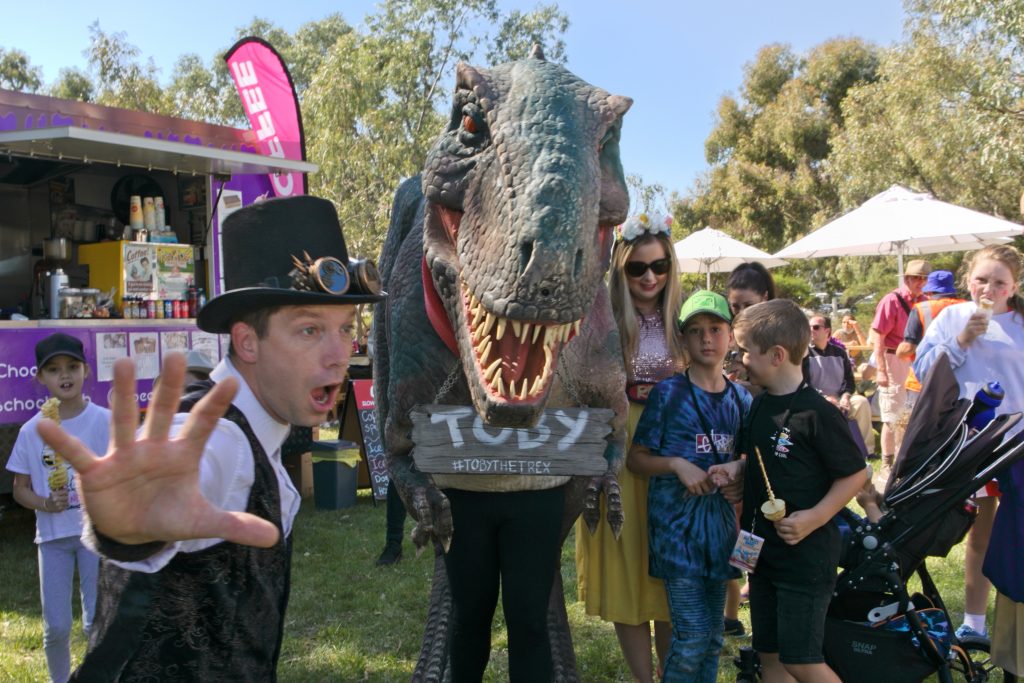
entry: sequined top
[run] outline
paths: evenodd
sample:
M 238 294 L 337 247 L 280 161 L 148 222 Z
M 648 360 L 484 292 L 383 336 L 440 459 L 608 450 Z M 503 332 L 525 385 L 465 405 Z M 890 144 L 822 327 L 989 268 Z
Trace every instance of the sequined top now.
M 667 344 L 662 312 L 659 310 L 649 315 L 637 313 L 637 320 L 639 328 L 639 335 L 636 353 L 632 365 L 632 376 L 629 380 L 628 384 L 647 383 L 656 383 L 675 374 L 675 364 Z

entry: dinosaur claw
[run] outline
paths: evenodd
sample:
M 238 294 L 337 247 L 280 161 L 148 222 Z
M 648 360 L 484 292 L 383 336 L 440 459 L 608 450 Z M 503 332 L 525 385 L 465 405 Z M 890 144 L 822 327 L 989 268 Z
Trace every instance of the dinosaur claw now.
M 453 526 L 449 501 L 439 489 L 432 485 L 416 486 L 412 491 L 411 498 L 411 509 L 417 522 L 411 533 L 411 538 L 416 548 L 417 558 L 434 538 L 441 544 L 445 552 L 450 548 Z
M 606 497 L 607 513 L 607 520 L 615 538 L 619 539 L 624 521 L 624 511 L 622 506 L 621 493 L 621 489 L 615 476 L 611 474 L 605 474 L 602 483 Z
M 603 477 L 595 477 L 591 479 L 586 488 L 584 496 L 584 505 L 582 515 L 583 519 L 591 534 L 596 533 L 600 522 L 600 497 L 602 490 Z

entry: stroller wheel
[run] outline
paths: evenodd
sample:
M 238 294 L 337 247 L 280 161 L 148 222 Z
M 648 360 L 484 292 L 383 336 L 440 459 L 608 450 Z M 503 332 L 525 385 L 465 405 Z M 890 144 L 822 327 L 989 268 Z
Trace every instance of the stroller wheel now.
M 1003 683 L 1003 671 L 991 663 L 989 652 L 989 643 L 987 639 L 970 639 L 953 646 L 950 655 L 952 659 L 950 665 L 953 681 L 962 681 L 966 683 Z

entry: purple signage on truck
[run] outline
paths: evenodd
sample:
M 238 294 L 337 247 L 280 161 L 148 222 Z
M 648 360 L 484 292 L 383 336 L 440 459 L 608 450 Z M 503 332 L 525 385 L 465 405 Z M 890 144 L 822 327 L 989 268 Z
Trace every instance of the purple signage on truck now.
M 70 327 L 24 328 L 18 330 L 18 334 L 0 334 L 0 424 L 21 424 L 32 418 L 49 396 L 46 389 L 36 380 L 35 347 L 38 342 L 59 331 L 75 337 L 82 341 L 89 371 L 83 386 L 83 394 L 98 405 L 109 406 L 113 362 L 118 358 L 129 357 L 135 359 L 137 376 L 136 389 L 139 404 L 145 406 L 150 400 L 154 380 L 159 373 L 162 357 L 169 352 L 184 351 L 193 348 L 205 352 L 214 364 L 220 357 L 219 341 L 216 336 L 198 332 L 191 325 L 151 327 L 137 327 L 129 324 L 122 326 L 112 325 L 101 328 Z

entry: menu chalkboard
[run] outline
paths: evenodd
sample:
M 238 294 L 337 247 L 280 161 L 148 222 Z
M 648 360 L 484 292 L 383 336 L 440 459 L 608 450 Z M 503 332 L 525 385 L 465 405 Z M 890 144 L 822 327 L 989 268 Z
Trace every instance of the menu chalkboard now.
M 346 405 L 344 413 L 345 438 L 360 443 L 368 470 L 369 479 L 375 500 L 386 500 L 389 480 L 386 455 L 380 428 L 378 424 L 375 403 L 373 381 L 366 379 L 350 380 L 346 400 Z M 358 434 L 353 433 L 357 427 Z

